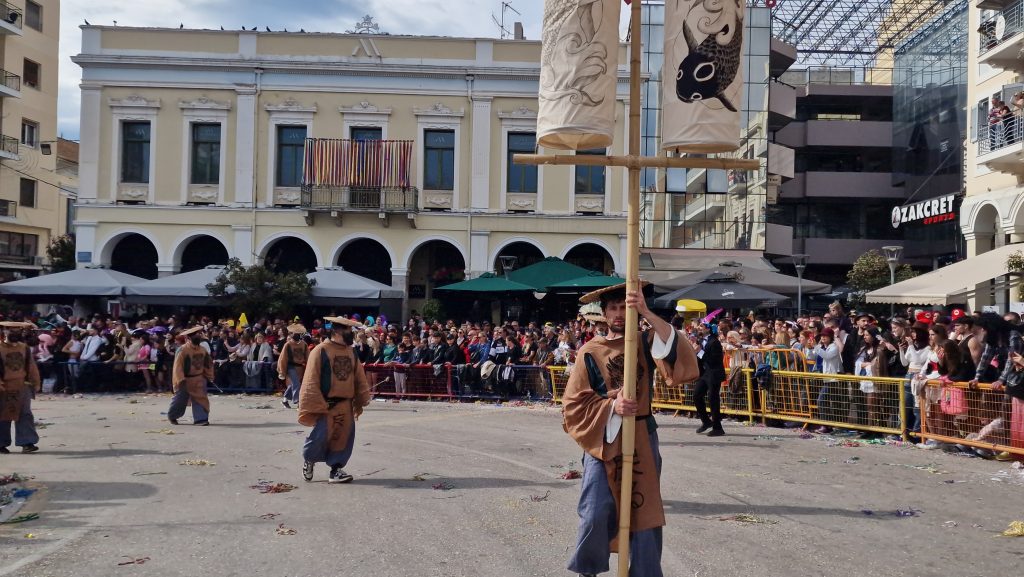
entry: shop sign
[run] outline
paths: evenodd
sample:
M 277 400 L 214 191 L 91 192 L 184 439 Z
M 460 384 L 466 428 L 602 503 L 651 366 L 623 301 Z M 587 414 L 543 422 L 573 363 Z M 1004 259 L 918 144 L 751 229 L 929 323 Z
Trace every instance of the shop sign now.
M 908 205 L 894 207 L 892 214 L 892 227 L 897 230 L 901 225 L 919 221 L 926 225 L 935 224 L 955 220 L 956 216 L 954 203 L 955 195 L 949 195 Z

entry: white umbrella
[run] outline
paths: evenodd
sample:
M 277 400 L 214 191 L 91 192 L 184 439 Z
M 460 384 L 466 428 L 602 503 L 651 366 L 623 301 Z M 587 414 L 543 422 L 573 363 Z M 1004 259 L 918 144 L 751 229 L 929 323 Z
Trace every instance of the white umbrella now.
M 53 296 L 86 297 L 121 297 L 126 287 L 147 281 L 147 279 L 100 267 L 88 267 L 79 269 L 13 281 L 0 284 L 0 294 L 44 297 Z

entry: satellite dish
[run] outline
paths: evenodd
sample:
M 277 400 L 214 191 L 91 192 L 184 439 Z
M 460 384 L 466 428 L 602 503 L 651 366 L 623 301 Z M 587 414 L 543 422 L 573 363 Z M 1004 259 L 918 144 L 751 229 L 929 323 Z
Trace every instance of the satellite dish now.
M 996 38 L 1000 41 L 1003 40 L 1005 35 L 1007 26 L 1006 20 L 1004 14 L 1000 14 L 997 18 L 995 24 L 995 30 L 994 30 Z

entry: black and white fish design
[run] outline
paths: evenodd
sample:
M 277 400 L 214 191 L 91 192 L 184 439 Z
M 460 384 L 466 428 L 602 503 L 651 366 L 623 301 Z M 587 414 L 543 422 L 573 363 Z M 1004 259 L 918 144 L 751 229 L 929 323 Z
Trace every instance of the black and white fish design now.
M 679 65 L 676 77 L 676 95 L 682 101 L 688 103 L 717 98 L 728 110 L 736 112 L 737 108 L 728 98 L 725 93 L 735 79 L 740 65 L 743 33 L 742 22 L 738 19 L 723 28 L 720 32 L 708 36 L 698 45 L 688 23 L 683 23 L 683 35 L 688 48 L 688 54 Z M 731 41 L 723 45 L 718 42 L 717 37 L 728 38 L 732 32 Z

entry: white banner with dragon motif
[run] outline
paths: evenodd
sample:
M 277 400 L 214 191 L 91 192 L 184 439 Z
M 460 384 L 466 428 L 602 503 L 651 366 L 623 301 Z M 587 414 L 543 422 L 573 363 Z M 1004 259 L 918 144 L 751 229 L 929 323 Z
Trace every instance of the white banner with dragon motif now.
M 716 153 L 736 150 L 740 143 L 740 116 L 743 80 L 742 72 L 744 0 L 665 0 L 665 23 L 663 115 L 663 148 L 695 153 Z
M 538 144 L 548 148 L 566 150 L 580 150 L 609 147 L 612 143 L 615 123 L 615 102 L 618 68 L 620 0 L 545 0 L 542 39 L 542 50 L 537 131 Z

